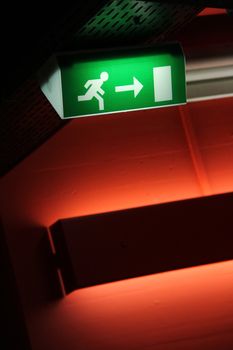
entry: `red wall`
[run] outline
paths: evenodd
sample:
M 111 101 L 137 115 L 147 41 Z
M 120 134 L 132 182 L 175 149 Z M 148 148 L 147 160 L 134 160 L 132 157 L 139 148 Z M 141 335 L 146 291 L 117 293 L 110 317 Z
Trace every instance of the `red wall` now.
M 73 120 L 1 180 L 1 211 L 29 334 L 33 350 L 51 349 L 62 350 L 157 349 L 161 350 L 186 349 L 233 349 L 233 261 L 161 274 L 80 290 L 63 299 L 54 300 L 52 294 L 53 277 L 44 249 L 43 240 L 45 228 L 61 218 L 107 211 L 224 192 L 233 191 L 233 98 L 190 104 L 184 107 L 174 107 L 108 116 L 84 118 Z

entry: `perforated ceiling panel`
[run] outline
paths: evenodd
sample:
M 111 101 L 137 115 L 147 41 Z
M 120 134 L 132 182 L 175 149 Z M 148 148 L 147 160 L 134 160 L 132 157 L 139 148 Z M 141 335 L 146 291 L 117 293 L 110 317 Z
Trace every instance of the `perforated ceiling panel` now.
M 156 41 L 164 37 L 164 35 L 174 31 L 176 29 L 191 19 L 197 13 L 201 10 L 201 6 L 180 4 L 167 4 L 162 1 L 115 0 L 108 3 L 80 29 L 76 36 L 76 41 L 79 45 L 86 46 L 92 45 L 93 46 L 120 45 L 128 43 L 132 44 L 139 43 L 154 37 Z

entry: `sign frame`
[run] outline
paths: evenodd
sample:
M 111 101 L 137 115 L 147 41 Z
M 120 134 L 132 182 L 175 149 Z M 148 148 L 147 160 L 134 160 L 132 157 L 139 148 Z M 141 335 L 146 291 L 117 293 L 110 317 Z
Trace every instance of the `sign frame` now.
M 62 119 L 69 119 L 83 117 L 103 115 L 181 105 L 186 103 L 186 63 L 184 53 L 180 44 L 176 42 L 163 44 L 146 46 L 142 47 L 137 46 L 126 48 L 103 49 L 94 51 L 90 50 L 60 53 L 53 55 L 49 61 L 42 67 L 38 74 L 40 86 L 42 91 Z M 117 104 L 129 100 L 129 107 L 125 106 L 117 109 L 115 100 L 112 96 L 116 96 Z M 165 81 L 162 76 L 166 77 L 166 83 L 167 87 L 162 89 L 155 85 L 158 81 Z M 91 74 L 89 81 L 84 70 L 90 71 L 92 66 L 100 66 Z M 77 110 L 86 108 L 86 112 L 75 112 L 76 105 L 71 107 L 71 97 L 73 104 L 77 103 Z M 87 105 L 88 101 L 97 108 L 99 105 L 99 110 L 93 111 Z M 137 67 L 137 61 L 140 63 L 135 74 L 129 72 L 131 67 Z M 104 86 L 111 86 L 111 96 L 109 98 L 109 91 L 103 91 Z M 109 84 L 109 76 L 115 75 L 115 83 Z M 114 73 L 115 66 L 119 70 L 122 64 L 123 72 Z M 119 77 L 126 76 L 126 80 L 123 84 Z M 143 68 L 149 66 L 147 74 L 143 73 Z M 145 81 L 149 81 L 150 89 L 145 85 Z M 110 105 L 110 101 L 113 109 L 104 107 Z M 97 92 L 93 93 L 93 84 Z M 175 62 L 180 67 L 174 68 Z M 72 88 L 75 90 L 76 96 L 74 96 Z M 156 64 L 164 60 L 163 64 Z M 165 101 L 167 95 L 170 99 Z M 179 89 L 179 94 L 174 90 Z M 143 102 L 143 95 L 145 100 L 148 102 Z M 103 64 L 108 68 L 104 69 Z M 153 82 L 153 92 L 151 88 Z M 152 103 L 152 94 L 154 100 Z M 103 95 L 108 97 L 103 98 Z

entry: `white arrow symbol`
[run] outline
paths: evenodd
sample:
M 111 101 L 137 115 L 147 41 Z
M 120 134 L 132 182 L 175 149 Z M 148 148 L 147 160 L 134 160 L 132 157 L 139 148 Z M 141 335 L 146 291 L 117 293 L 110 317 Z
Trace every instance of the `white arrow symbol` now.
M 133 79 L 133 83 L 132 85 L 116 86 L 115 88 L 115 92 L 133 91 L 134 91 L 134 97 L 136 97 L 139 93 L 143 87 L 143 86 L 134 76 Z

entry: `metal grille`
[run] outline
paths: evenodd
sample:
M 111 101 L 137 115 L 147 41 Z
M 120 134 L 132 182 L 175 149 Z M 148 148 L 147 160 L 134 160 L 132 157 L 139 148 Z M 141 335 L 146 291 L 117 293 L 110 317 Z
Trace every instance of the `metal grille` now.
M 163 38 L 165 34 L 172 32 L 191 19 L 201 8 L 195 5 L 175 4 L 165 4 L 164 2 L 129 0 L 113 0 L 108 3 L 93 17 L 81 28 L 75 37 L 76 43 L 80 46 L 93 46 L 91 47 L 101 46 L 133 44 L 137 44 L 154 37 L 156 41 Z

